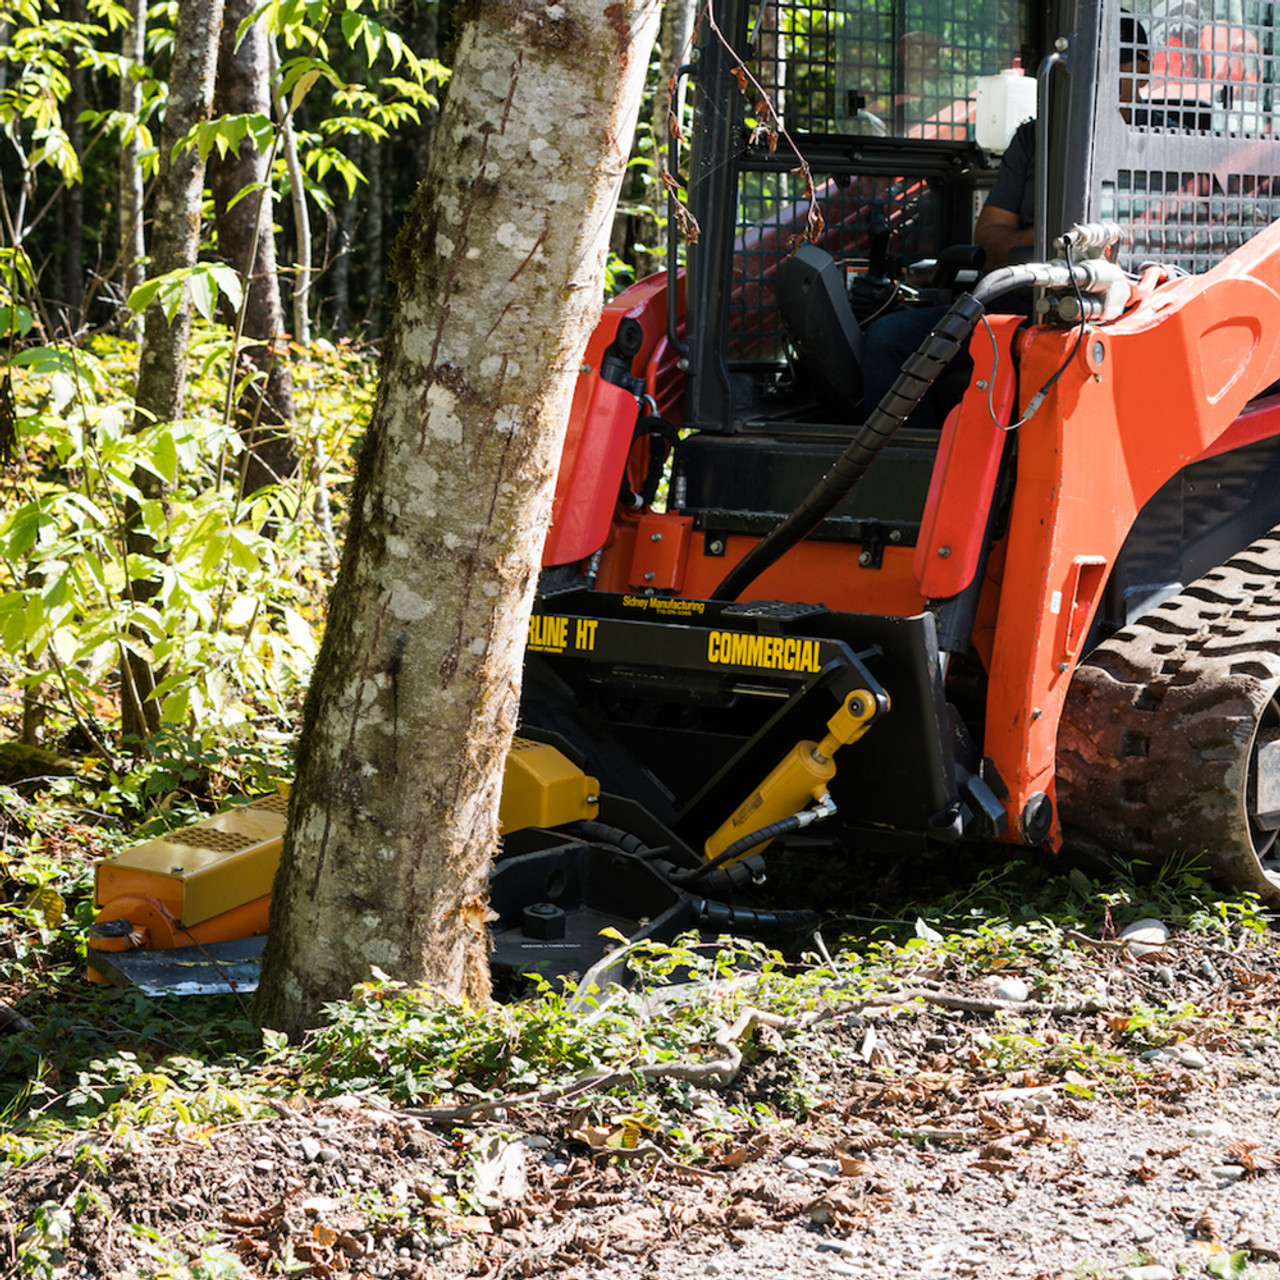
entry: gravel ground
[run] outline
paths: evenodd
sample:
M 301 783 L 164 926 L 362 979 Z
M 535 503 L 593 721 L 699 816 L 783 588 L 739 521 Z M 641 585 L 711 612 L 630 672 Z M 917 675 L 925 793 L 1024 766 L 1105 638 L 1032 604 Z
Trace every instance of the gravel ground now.
M 0 1179 L 0 1275 L 16 1262 L 18 1243 L 46 1240 L 50 1280 L 165 1275 L 177 1280 L 270 1275 L 371 1277 L 655 1277 L 670 1280 L 722 1275 L 1109 1278 L 1152 1280 L 1182 1274 L 1280 1278 L 1280 963 L 1272 934 L 1227 953 L 1185 936 L 1138 961 L 1115 949 L 1084 950 L 1072 976 L 1078 994 L 1101 997 L 1084 1013 L 1028 1004 L 1024 1016 L 942 1006 L 952 995 L 979 1002 L 993 990 L 980 976 L 948 974 L 928 986 L 935 998 L 903 1007 L 841 1013 L 800 1034 L 761 1029 L 737 1079 L 720 1091 L 706 1083 L 652 1085 L 702 1135 L 703 1161 L 682 1165 L 672 1138 L 642 1130 L 633 1151 L 609 1146 L 626 1127 L 623 1102 L 611 1116 L 561 1103 L 515 1108 L 480 1125 L 441 1125 L 352 1098 L 300 1101 L 266 1120 L 244 1120 L 213 1128 L 156 1127 L 64 1143 Z M 1166 1007 L 1186 999 L 1197 1011 L 1175 1025 L 1176 1044 L 1146 1055 L 1120 1032 L 1162 992 Z M 1059 1051 L 1075 1045 L 1070 1067 Z

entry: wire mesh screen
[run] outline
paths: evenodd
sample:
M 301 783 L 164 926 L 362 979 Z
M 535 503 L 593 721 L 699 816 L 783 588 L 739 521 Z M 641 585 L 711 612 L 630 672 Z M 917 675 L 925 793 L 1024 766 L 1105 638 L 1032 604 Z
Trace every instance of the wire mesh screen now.
M 803 179 L 795 173 L 775 170 L 746 172 L 740 177 L 737 236 L 730 299 L 730 359 L 771 360 L 781 357 L 782 345 L 776 288 L 778 265 L 792 251 L 797 235 L 804 230 L 810 210 Z M 908 262 L 936 252 L 940 241 L 939 202 L 927 183 L 918 179 L 814 174 L 814 197 L 825 225 L 818 244 L 855 272 L 866 267 L 873 237 L 880 237 Z
M 1277 103 L 1278 53 L 1274 29 L 1275 5 L 1257 0 L 1135 0 L 1107 12 L 1102 92 L 1099 97 L 1096 205 L 1098 216 L 1119 222 L 1127 234 L 1118 258 L 1129 269 L 1157 259 L 1195 274 L 1209 269 L 1280 215 L 1280 147 L 1271 116 Z
M 1012 67 L 1021 56 L 1027 27 L 1027 0 L 837 0 L 832 6 L 764 0 L 754 12 L 750 35 L 754 59 L 749 66 L 789 130 L 810 133 L 912 137 L 964 141 L 972 136 L 976 79 Z

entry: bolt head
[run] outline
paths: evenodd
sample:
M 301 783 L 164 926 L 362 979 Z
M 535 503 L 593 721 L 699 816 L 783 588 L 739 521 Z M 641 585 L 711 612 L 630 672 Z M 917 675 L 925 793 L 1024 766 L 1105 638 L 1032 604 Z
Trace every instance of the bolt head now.
M 662 535 L 660 532 L 656 532 L 651 535 L 651 542 L 658 543 L 662 541 Z
M 655 580 L 656 575 L 654 571 L 647 571 L 644 575 L 644 580 L 647 582 L 651 582 Z
M 942 546 L 938 548 L 937 553 L 938 557 L 944 559 L 949 558 L 952 549 L 948 546 Z
M 858 560 L 860 565 L 865 567 L 870 565 L 872 561 L 872 554 L 868 551 L 864 550 L 859 555 Z
M 717 539 L 710 542 L 708 549 L 711 554 L 716 556 L 723 555 L 725 550 L 725 543 L 721 540 Z

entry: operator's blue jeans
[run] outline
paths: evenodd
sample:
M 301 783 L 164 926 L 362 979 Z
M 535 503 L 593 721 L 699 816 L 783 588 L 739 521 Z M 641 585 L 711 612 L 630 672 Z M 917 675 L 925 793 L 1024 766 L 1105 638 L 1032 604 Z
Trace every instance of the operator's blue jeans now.
M 868 327 L 863 336 L 863 368 L 864 400 L 868 416 L 892 385 L 904 364 L 949 308 L 941 305 L 902 309 L 877 320 Z M 939 397 L 937 384 L 928 391 L 907 420 L 906 425 L 919 428 L 938 428 L 955 403 L 955 378 L 948 378 L 952 395 Z M 948 367 L 948 372 L 963 367 L 973 369 L 967 346 Z

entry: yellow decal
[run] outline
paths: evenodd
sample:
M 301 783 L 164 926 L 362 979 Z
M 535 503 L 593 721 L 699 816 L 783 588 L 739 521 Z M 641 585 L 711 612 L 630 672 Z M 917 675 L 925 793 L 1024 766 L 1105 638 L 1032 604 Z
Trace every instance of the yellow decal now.
M 588 619 L 574 619 L 572 634 L 570 630 L 570 618 L 562 616 L 534 615 L 530 621 L 527 648 L 532 651 L 562 654 L 569 647 L 572 639 L 572 648 L 578 651 L 589 651 L 595 648 L 598 620 Z
M 707 606 L 705 601 L 680 599 L 665 597 L 639 597 L 631 595 L 624 595 L 622 603 L 625 608 L 647 610 L 658 614 L 670 616 L 682 616 L 699 615 L 705 612 Z
M 534 615 L 530 620 L 528 648 L 535 651 L 559 653 L 563 652 L 567 645 L 569 619 L 567 617 Z
M 820 641 L 778 636 L 764 636 L 738 632 L 712 631 L 709 635 L 707 656 L 710 663 L 802 672 L 817 672 L 820 668 Z

